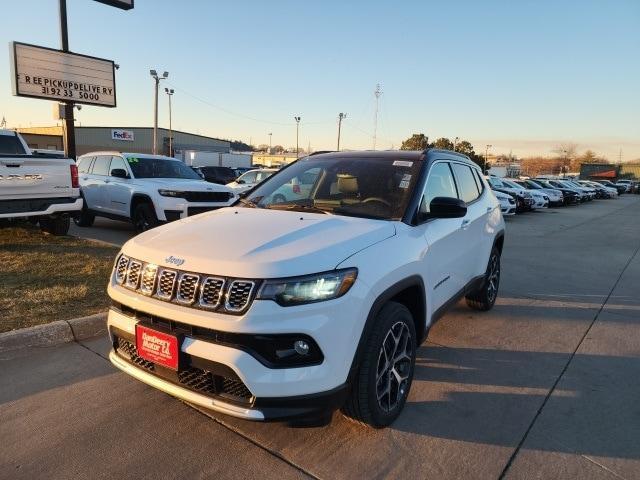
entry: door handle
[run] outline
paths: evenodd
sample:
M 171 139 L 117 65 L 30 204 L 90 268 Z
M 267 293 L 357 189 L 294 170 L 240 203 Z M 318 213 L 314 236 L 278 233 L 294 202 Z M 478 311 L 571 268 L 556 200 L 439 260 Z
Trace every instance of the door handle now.
M 489 207 L 488 206 L 486 210 L 487 212 L 487 213 L 492 211 L 493 209 L 494 208 L 490 206 Z
M 470 220 L 466 219 L 462 220 L 461 229 L 467 229 L 470 223 Z
M 110 180 L 106 179 L 105 178 L 104 183 L 110 183 Z

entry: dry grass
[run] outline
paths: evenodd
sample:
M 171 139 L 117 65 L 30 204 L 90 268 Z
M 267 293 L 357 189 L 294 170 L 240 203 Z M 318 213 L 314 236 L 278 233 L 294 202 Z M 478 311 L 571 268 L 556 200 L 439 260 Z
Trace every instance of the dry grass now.
M 106 288 L 111 269 L 118 249 L 113 247 L 70 237 L 56 237 L 44 234 L 27 224 L 19 227 L 0 228 L 0 332 L 88 315 L 105 310 L 108 304 Z

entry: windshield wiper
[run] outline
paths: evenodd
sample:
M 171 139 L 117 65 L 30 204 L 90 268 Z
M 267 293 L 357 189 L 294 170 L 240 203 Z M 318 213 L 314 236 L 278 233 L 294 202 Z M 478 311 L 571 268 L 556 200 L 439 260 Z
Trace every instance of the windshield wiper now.
M 277 210 L 296 211 L 301 211 L 331 215 L 329 211 L 322 209 L 312 205 L 299 204 L 293 203 L 279 203 L 275 204 L 270 204 L 265 208 Z

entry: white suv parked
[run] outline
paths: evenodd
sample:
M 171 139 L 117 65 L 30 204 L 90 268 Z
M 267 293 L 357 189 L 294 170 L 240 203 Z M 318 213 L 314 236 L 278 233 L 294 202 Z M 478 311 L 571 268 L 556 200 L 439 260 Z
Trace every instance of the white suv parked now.
M 217 208 L 228 206 L 238 199 L 229 187 L 206 182 L 192 169 L 179 160 L 169 157 L 155 155 L 113 152 L 92 152 L 79 157 L 78 164 L 81 192 L 84 199 L 84 207 L 80 214 L 74 219 L 77 225 L 85 227 L 92 225 L 96 216 L 100 216 L 128 221 L 132 221 L 136 231 L 141 232 L 154 227 L 161 223 L 176 220 Z
M 498 291 L 505 224 L 498 203 L 477 165 L 461 154 L 432 149 L 425 152 L 341 152 L 310 155 L 282 169 L 232 206 L 145 232 L 126 243 L 116 261 L 107 291 L 113 301 L 107 324 L 113 348 L 109 356 L 114 365 L 141 381 L 203 408 L 251 420 L 328 420 L 332 411 L 341 407 L 348 416 L 376 427 L 388 426 L 402 410 L 410 390 L 418 347 L 425 339 L 432 324 L 463 296 L 472 309 L 492 309 Z M 276 202 L 283 185 L 314 179 L 304 198 Z

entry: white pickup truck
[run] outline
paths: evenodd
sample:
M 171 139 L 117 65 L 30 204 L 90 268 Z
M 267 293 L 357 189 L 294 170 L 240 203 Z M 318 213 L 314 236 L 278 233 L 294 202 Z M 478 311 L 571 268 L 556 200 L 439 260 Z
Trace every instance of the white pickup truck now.
M 55 235 L 67 235 L 70 223 L 70 217 L 81 210 L 83 202 L 80 196 L 77 167 L 74 161 L 63 156 L 42 156 L 32 153 L 27 145 L 18 133 L 10 130 L 0 130 L 0 225 L 8 219 L 26 218 L 39 223 L 42 230 Z

